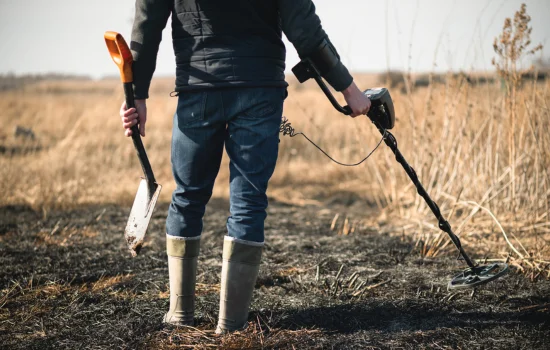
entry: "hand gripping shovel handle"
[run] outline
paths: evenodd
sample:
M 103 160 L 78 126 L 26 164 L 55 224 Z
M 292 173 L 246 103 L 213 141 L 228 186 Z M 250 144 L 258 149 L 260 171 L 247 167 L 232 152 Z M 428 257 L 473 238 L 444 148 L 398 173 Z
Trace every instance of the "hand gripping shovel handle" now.
M 120 74 L 123 85 L 125 95 L 126 105 L 128 109 L 135 108 L 135 103 L 134 99 L 132 66 L 133 58 L 130 50 L 122 35 L 115 32 L 109 31 L 104 33 L 104 38 L 111 56 L 111 57 L 120 70 Z M 144 175 L 149 186 L 152 187 L 156 182 L 153 172 L 140 136 L 139 130 L 137 124 L 131 127 L 133 144 L 137 152 L 138 156 Z M 155 188 L 150 188 L 152 194 Z

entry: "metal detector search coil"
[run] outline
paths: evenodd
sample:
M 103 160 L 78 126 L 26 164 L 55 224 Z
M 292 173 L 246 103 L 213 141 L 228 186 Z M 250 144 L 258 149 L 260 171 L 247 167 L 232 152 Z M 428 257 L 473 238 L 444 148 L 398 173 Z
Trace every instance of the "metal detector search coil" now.
M 497 279 L 508 272 L 508 265 L 504 263 L 497 263 L 481 266 L 474 262 L 465 252 L 458 237 L 453 232 L 451 226 L 443 216 L 438 206 L 431 198 L 420 182 L 414 169 L 408 164 L 398 148 L 397 140 L 389 130 L 395 125 L 395 113 L 392 99 L 387 88 L 374 88 L 363 92 L 371 101 L 371 107 L 367 115 L 382 135 L 382 139 L 395 155 L 396 160 L 400 163 L 415 186 L 418 193 L 425 201 L 438 221 L 438 227 L 448 235 L 459 252 L 460 256 L 469 267 L 453 277 L 448 284 L 448 289 L 460 289 L 473 288 Z M 301 83 L 313 77 L 336 110 L 347 115 L 352 114 L 349 106 L 340 106 L 322 79 L 321 75 L 311 60 L 306 58 L 293 68 L 293 71 Z

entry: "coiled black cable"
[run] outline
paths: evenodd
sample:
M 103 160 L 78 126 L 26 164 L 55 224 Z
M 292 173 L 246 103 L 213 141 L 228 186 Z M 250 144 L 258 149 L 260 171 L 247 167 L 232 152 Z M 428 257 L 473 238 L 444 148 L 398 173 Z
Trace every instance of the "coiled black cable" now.
M 384 132 L 382 137 L 374 149 L 364 158 L 360 161 L 356 163 L 352 164 L 343 163 L 338 161 L 333 158 L 326 152 L 303 133 L 301 132 L 296 133 L 294 127 L 291 126 L 291 124 L 286 117 L 283 117 L 282 122 L 281 120 L 280 128 L 279 132 L 284 136 L 294 137 L 300 135 L 301 135 L 309 142 L 313 145 L 327 157 L 332 161 L 339 165 L 348 167 L 357 166 L 361 164 L 369 158 L 378 148 L 382 144 L 387 134 L 387 132 L 384 128 Z

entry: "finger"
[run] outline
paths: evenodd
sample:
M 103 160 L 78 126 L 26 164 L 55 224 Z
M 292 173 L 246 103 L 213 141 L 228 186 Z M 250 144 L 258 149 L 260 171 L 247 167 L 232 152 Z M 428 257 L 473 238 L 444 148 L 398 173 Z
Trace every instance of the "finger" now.
M 125 135 L 126 137 L 130 137 L 132 134 L 132 133 L 131 129 L 125 129 Z
M 140 123 L 139 127 L 140 133 L 142 137 L 145 137 L 145 126 L 146 122 L 144 119 L 144 121 Z
M 131 121 L 126 123 L 123 123 L 123 127 L 126 129 L 128 129 L 137 124 L 138 121 L 136 120 Z
M 124 117 L 131 116 L 129 115 L 136 114 L 137 116 L 137 110 L 135 108 L 131 108 L 127 110 L 123 113 Z
M 122 118 L 123 122 L 129 122 L 133 120 L 139 120 L 138 115 L 139 114 L 135 113 L 127 117 L 124 117 Z
M 120 114 L 121 114 L 125 113 L 123 112 L 126 111 L 127 107 L 126 109 L 126 103 L 124 100 L 123 102 L 120 109 Z

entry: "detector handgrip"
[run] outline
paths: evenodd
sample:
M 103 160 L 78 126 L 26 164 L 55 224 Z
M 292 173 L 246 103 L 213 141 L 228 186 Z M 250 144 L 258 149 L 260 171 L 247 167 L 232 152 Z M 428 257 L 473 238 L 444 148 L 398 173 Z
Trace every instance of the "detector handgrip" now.
M 292 68 L 292 70 L 299 82 L 302 83 L 312 78 L 316 81 L 319 86 L 331 103 L 336 110 L 343 114 L 347 115 L 351 115 L 353 110 L 348 106 L 342 106 L 338 103 L 333 95 L 327 86 L 322 79 L 320 72 L 317 68 L 309 58 L 305 58 Z
M 314 76 L 315 81 L 317 82 L 321 89 L 329 100 L 335 109 L 341 113 L 345 115 L 351 115 L 352 113 L 352 109 L 348 106 L 341 106 L 336 100 L 334 96 L 324 82 L 320 76 Z
M 367 115 L 376 126 L 386 129 L 392 129 L 395 123 L 395 117 L 393 103 L 389 91 L 385 88 L 375 88 L 364 91 L 364 93 L 371 101 L 371 107 Z M 334 96 L 323 80 L 319 71 L 310 59 L 306 58 L 291 69 L 301 84 L 311 78 L 315 80 L 323 92 L 337 111 L 346 115 L 351 115 L 353 110 L 348 106 L 341 106 L 336 100 Z

